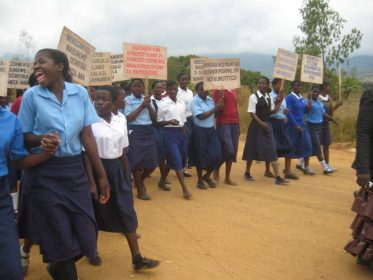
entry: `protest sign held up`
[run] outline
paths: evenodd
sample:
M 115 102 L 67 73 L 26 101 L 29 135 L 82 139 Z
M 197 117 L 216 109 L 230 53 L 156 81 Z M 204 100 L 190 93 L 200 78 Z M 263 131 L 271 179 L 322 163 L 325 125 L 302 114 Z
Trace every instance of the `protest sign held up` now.
M 112 76 L 110 53 L 108 52 L 96 52 L 94 55 L 91 72 L 90 73 L 90 83 L 89 83 L 91 86 L 110 85 L 112 84 L 111 76 Z
M 9 61 L 1 60 L 0 61 L 0 96 L 6 96 L 7 94 L 8 77 L 9 73 Z
M 27 89 L 29 86 L 28 80 L 33 70 L 33 63 L 28 61 L 10 61 L 9 64 L 8 84 L 8 88 L 23 89 Z
M 220 89 L 232 89 L 240 87 L 240 59 L 232 59 L 203 59 L 203 76 L 204 88 L 205 90 Z
M 303 54 L 302 62 L 301 75 L 301 81 L 306 82 L 320 84 L 324 83 L 323 82 L 323 62 L 321 57 L 311 56 L 312 55 Z
M 124 79 L 138 78 L 166 80 L 167 78 L 167 48 L 158 46 L 135 44 L 128 43 L 124 43 L 123 46 L 124 72 Z
M 66 27 L 64 27 L 59 42 L 58 49 L 64 52 L 67 56 L 69 61 L 70 67 L 70 74 L 72 75 L 74 82 L 75 82 L 84 86 L 88 86 L 90 81 L 90 76 L 91 68 L 95 51 L 95 48 L 86 41 Z
M 297 67 L 299 56 L 297 53 L 292 52 L 279 48 L 278 51 L 275 62 L 275 64 L 273 72 L 273 78 L 278 78 L 286 80 L 293 81 L 295 78 Z
M 202 57 L 198 58 L 191 58 L 190 61 L 191 83 L 196 84 L 203 81 L 203 60 L 208 58 Z
M 123 58 L 123 54 L 112 54 L 111 57 L 111 64 L 112 74 L 111 76 L 112 82 L 117 82 L 125 80 L 124 75 L 124 69 Z

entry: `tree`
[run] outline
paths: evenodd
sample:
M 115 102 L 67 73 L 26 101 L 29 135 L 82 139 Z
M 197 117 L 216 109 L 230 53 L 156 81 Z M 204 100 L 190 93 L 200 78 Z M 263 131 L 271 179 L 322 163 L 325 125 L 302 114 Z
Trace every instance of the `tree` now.
M 346 20 L 341 17 L 338 12 L 334 11 L 329 5 L 329 0 L 304 0 L 303 5 L 300 9 L 300 11 L 303 21 L 298 27 L 304 33 L 304 37 L 295 36 L 293 42 L 296 52 L 301 54 L 306 53 L 308 54 L 322 57 L 324 64 L 332 65 L 334 64 L 343 63 L 354 50 L 359 48 L 363 34 L 358 29 L 353 28 L 349 34 L 342 35 L 342 31 Z
M 18 52 L 14 55 L 12 59 L 15 60 L 25 60 L 29 61 L 32 60 L 32 55 L 34 51 L 36 46 L 36 42 L 30 34 L 24 30 L 21 30 L 19 36 Z

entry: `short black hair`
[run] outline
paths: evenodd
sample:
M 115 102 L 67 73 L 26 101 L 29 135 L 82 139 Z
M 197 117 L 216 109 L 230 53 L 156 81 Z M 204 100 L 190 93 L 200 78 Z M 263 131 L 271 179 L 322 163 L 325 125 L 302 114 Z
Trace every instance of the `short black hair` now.
M 166 84 L 166 88 L 168 89 L 170 87 L 175 85 L 178 86 L 178 83 L 176 81 L 172 80 L 168 80 Z
M 130 90 L 130 85 L 131 85 L 130 81 L 124 81 L 120 83 L 120 87 L 126 91 L 126 92 Z
M 282 81 L 282 79 L 280 78 L 274 78 L 272 81 L 272 86 L 274 86 L 278 84 L 278 83 Z
M 30 87 L 32 87 L 39 84 L 38 83 L 38 82 L 36 78 L 34 73 L 33 73 L 29 76 L 28 83 Z
M 130 89 L 131 89 L 134 83 L 134 82 L 138 81 L 143 85 L 141 86 L 145 87 L 144 81 L 142 79 L 138 78 L 135 78 L 131 80 L 130 85 Z
M 292 87 L 296 85 L 294 84 L 300 84 L 301 83 L 300 80 L 295 80 L 291 82 L 291 85 Z
M 162 83 L 162 81 L 156 80 L 155 82 L 154 80 L 151 86 L 151 90 L 152 88 L 153 90 L 158 83 Z
M 113 86 L 108 86 L 109 85 L 105 86 L 101 86 L 96 89 L 99 90 L 108 91 L 110 93 L 111 97 L 113 103 L 115 103 L 118 97 L 118 93 L 117 89 Z
M 182 72 L 177 75 L 177 80 L 179 81 L 181 77 L 181 76 L 186 75 L 188 79 L 188 76 L 186 72 Z
M 200 87 L 198 86 L 203 86 L 203 81 L 198 82 L 195 86 L 195 91 L 198 91 L 196 90 Z
M 263 76 L 259 78 L 258 81 L 258 82 L 263 79 L 267 82 L 268 86 L 270 82 L 268 78 L 264 76 Z
M 315 89 L 316 89 L 320 90 L 320 85 L 314 84 L 311 86 L 311 91 Z

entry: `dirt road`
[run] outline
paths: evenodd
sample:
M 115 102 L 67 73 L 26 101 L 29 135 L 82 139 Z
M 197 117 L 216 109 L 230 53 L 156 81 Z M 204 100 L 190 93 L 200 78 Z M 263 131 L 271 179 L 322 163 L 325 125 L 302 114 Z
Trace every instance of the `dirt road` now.
M 271 179 L 263 177 L 264 164 L 254 164 L 253 172 L 256 182 L 248 182 L 243 179 L 244 162 L 240 160 L 234 167 L 234 179 L 239 183 L 239 187 L 230 187 L 222 183 L 215 189 L 202 190 L 195 188 L 196 176 L 186 179 L 193 194 L 193 200 L 187 202 L 181 198 L 181 190 L 174 175 L 170 176 L 172 192 L 160 191 L 156 185 L 159 176 L 157 171 L 147 182 L 152 201 L 135 200 L 140 225 L 138 231 L 141 235 L 140 244 L 143 255 L 158 258 L 162 261 L 160 268 L 139 273 L 132 273 L 130 265 L 130 253 L 123 237 L 118 234 L 99 233 L 99 251 L 103 259 L 103 265 L 99 267 L 91 267 L 84 258 L 78 264 L 80 280 L 98 279 L 207 280 L 253 279 L 258 280 L 312 280 L 316 279 L 345 280 L 364 280 L 373 279 L 373 272 L 364 267 L 357 266 L 354 259 L 343 251 L 344 244 L 350 239 L 349 226 L 354 216 L 350 209 L 353 198 L 353 191 L 357 189 L 354 179 L 354 172 L 350 167 L 354 154 L 350 152 L 332 150 L 332 165 L 339 170 L 334 175 L 324 176 L 315 158 L 311 159 L 311 167 L 319 174 L 315 176 L 300 175 L 301 179 L 286 186 L 276 186 Z M 27 280 L 50 279 L 42 262 L 37 248 L 33 248 Z

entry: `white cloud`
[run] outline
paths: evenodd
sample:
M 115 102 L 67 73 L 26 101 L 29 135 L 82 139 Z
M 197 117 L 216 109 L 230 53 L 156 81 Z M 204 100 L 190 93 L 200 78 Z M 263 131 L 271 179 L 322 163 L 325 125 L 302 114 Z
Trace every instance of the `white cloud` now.
M 23 29 L 32 35 L 37 43 L 37 49 L 48 47 L 57 47 L 61 30 L 65 25 L 95 46 L 97 50 L 117 53 L 122 51 L 122 42 L 142 43 L 167 46 L 169 55 L 252 52 L 275 54 L 278 47 L 293 50 L 292 41 L 294 36 L 300 32 L 296 27 L 302 22 L 298 11 L 302 2 L 298 0 L 263 0 L 259 1 L 239 0 L 211 0 L 207 1 L 197 0 L 180 1 L 162 0 L 152 1 L 140 0 L 134 1 L 128 0 L 98 1 L 51 0 L 42 2 L 31 0 L 8 1 L 0 0 L 0 54 L 17 51 L 19 32 Z M 370 14 L 373 7 L 373 1 L 367 0 L 354 0 L 352 5 L 350 0 L 331 0 L 330 4 L 334 10 L 338 11 L 347 21 L 346 32 L 355 26 L 364 33 L 361 49 L 357 53 L 373 54 L 373 31 Z

